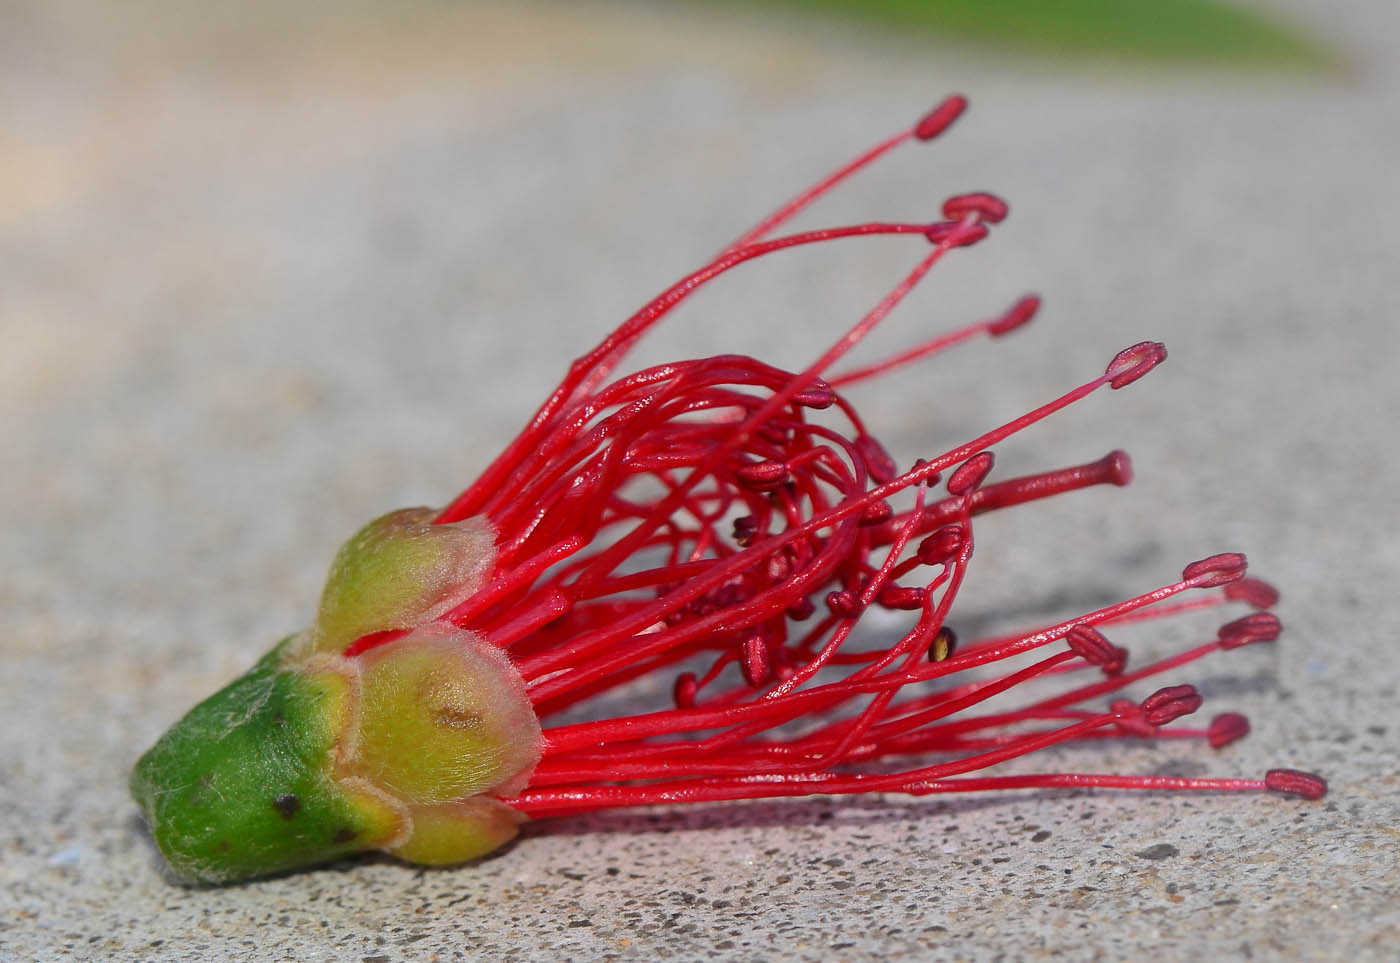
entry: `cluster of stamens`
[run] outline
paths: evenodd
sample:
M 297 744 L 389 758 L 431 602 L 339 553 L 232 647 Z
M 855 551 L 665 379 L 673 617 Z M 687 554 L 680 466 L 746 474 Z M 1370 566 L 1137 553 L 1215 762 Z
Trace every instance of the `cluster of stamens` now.
M 649 803 L 872 791 L 922 794 L 983 789 L 1088 786 L 1134 789 L 1275 790 L 1316 799 L 1326 788 L 1317 776 L 1276 769 L 1261 780 L 1060 773 L 981 775 L 987 767 L 1076 740 L 1198 738 L 1219 749 L 1249 731 L 1242 715 L 1221 714 L 1203 731 L 1170 726 L 1202 704 L 1192 686 L 1170 685 L 1139 701 L 1115 697 L 1126 687 L 1217 651 L 1275 639 L 1272 588 L 1246 576 L 1243 556 L 1219 554 L 1188 565 L 1180 578 L 1117 604 L 1007 636 L 958 643 L 947 619 L 974 553 L 974 518 L 1068 491 L 1131 481 L 1129 458 L 1117 450 L 1092 463 L 993 482 L 993 446 L 1103 387 L 1121 390 L 1164 360 L 1163 346 L 1148 341 L 1122 350 L 1100 375 L 1016 419 L 900 472 L 841 390 L 979 335 L 1002 337 L 1032 320 L 1040 300 L 1023 297 L 1002 314 L 930 340 L 869 367 L 829 373 L 948 253 L 981 240 L 1008 214 L 1004 201 L 983 191 L 951 197 L 935 223 L 877 222 L 777 236 L 772 233 L 841 181 L 908 140 L 933 140 L 966 106 L 956 97 L 808 190 L 649 304 L 578 361 L 516 440 L 436 521 L 483 518 L 497 534 L 495 570 L 481 590 L 441 617 L 508 653 L 544 726 L 542 760 L 511 806 L 532 816 Z M 801 372 L 787 372 L 744 356 L 725 355 L 662 365 L 609 380 L 636 341 L 692 292 L 741 263 L 800 246 L 874 235 L 912 235 L 930 246 L 906 276 L 844 336 Z M 1254 608 L 1202 646 L 1130 671 L 1128 652 L 1109 639 L 1113 627 L 1230 603 Z M 670 703 L 644 712 L 552 725 L 547 720 L 642 687 L 662 673 Z M 1011 709 L 990 711 L 983 704 L 1036 679 L 1084 671 L 1096 678 Z M 872 607 L 907 614 L 899 635 L 874 648 L 851 643 Z

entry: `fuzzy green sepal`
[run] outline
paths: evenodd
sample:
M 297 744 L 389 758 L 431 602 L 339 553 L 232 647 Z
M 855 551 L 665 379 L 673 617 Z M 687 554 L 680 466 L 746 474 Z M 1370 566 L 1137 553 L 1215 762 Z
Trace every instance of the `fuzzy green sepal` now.
M 283 666 L 284 653 L 294 644 L 295 636 L 273 649 L 249 672 L 190 711 L 142 757 L 132 774 L 130 786 L 158 846 L 176 875 L 191 881 L 222 882 L 268 874 L 333 858 L 384 843 L 398 832 L 402 818 L 385 800 L 339 785 L 332 777 L 333 753 L 353 706 L 352 681 L 333 671 L 315 672 Z
M 371 521 L 341 546 L 332 562 L 309 643 L 315 652 L 339 654 L 360 637 L 383 631 L 406 629 L 431 621 L 481 588 L 494 562 L 494 535 L 486 523 L 478 518 L 446 525 L 433 524 L 437 509 L 411 508 L 395 511 Z

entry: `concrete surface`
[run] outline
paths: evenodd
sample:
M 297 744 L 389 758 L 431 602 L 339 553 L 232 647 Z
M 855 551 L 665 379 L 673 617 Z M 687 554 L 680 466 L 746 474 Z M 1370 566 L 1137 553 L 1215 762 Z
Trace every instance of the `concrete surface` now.
M 1397 411 L 1400 106 L 1397 6 L 1382 0 L 1292 1 L 1291 13 L 1346 51 L 1353 69 L 1339 78 L 1261 78 L 1059 65 L 645 5 L 570 4 L 242 5 L 237 13 L 151 2 L 104 9 L 71 2 L 0 4 L 0 458 L 0 654 L 0 956 L 7 960 L 904 959 L 1393 959 L 1400 939 L 1400 673 L 1393 585 L 1400 564 Z M 1074 496 L 987 525 L 962 610 L 977 625 L 1158 584 L 1198 556 L 1240 549 L 1283 591 L 1284 638 L 1180 674 L 1256 723 L 1252 738 L 1219 754 L 1192 745 L 1065 751 L 1048 763 L 1066 768 L 1256 775 L 1274 764 L 1316 770 L 1332 782 L 1326 800 L 1056 792 L 916 801 L 896 797 L 648 811 L 540 824 L 500 856 L 461 870 L 427 872 L 374 858 L 248 885 L 194 890 L 167 881 L 124 788 L 129 764 L 173 719 L 307 617 L 332 550 L 358 523 L 393 506 L 444 502 L 510 436 L 565 363 L 644 298 L 698 262 L 800 184 L 898 126 L 951 88 L 972 94 L 975 108 L 948 142 L 900 155 L 861 179 L 807 221 L 930 215 L 945 194 L 987 186 L 1009 197 L 1015 212 L 994 241 L 958 258 L 889 323 L 866 359 L 1040 289 L 1048 309 L 1033 327 L 862 390 L 857 401 L 902 462 L 1011 416 L 1096 373 L 1118 348 L 1150 336 L 1169 342 L 1170 362 L 1130 391 L 1103 394 L 1001 449 L 1006 470 L 1060 465 L 1128 446 L 1140 473 L 1132 488 Z M 649 342 L 639 361 L 733 349 L 801 365 L 903 269 L 909 246 L 874 242 L 783 258 L 712 290 Z M 1139 652 L 1211 630 L 1209 619 L 1138 636 Z

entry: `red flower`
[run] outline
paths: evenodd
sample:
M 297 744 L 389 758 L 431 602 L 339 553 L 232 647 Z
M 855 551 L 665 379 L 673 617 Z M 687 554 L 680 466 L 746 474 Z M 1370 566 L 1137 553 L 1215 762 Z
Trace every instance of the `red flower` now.
M 966 107 L 956 96 L 794 199 L 703 267 L 665 291 L 575 363 L 523 431 L 466 491 L 440 513 L 402 512 L 370 525 L 341 551 L 313 630 L 284 644 L 270 669 L 312 680 L 344 702 L 310 768 L 359 800 L 337 813 L 377 806 L 337 851 L 208 868 L 155 832 L 171 861 L 187 875 L 225 879 L 373 845 L 422 862 L 453 861 L 489 849 L 514 833 L 515 813 L 536 817 L 643 804 L 876 791 L 917 794 L 1040 787 L 1276 791 L 1317 799 L 1326 789 L 1318 776 L 1276 769 L 1261 779 L 1205 779 L 1077 773 L 994 774 L 990 767 L 1057 744 L 1084 740 L 1196 738 L 1219 748 L 1249 731 L 1243 716 L 1225 713 L 1202 729 L 1167 727 L 1202 704 L 1192 686 L 1170 685 L 1138 702 L 1111 695 L 1215 651 L 1277 638 L 1273 589 L 1246 576 L 1244 556 L 1224 553 L 1187 565 L 1180 578 L 1114 605 L 1002 637 L 957 642 L 947 620 L 974 554 L 976 517 L 1073 490 L 1132 479 L 1127 454 L 1025 477 L 992 480 L 994 445 L 1100 389 L 1125 388 L 1165 360 L 1164 346 L 1146 341 L 1119 352 L 1102 374 L 1014 420 L 900 471 L 840 391 L 980 334 L 1002 337 L 1031 320 L 1040 302 L 1027 296 L 999 317 L 953 331 L 868 368 L 829 373 L 950 251 L 982 240 L 1008 209 L 986 192 L 949 197 L 938 223 L 870 223 L 774 237 L 776 229 L 846 178 L 904 142 L 938 137 Z M 662 365 L 610 380 L 627 352 L 680 301 L 736 265 L 790 247 L 874 234 L 907 234 L 929 246 L 909 274 L 842 338 L 801 372 L 787 372 L 742 355 L 723 355 Z M 1231 603 L 1259 610 L 1223 625 L 1215 639 L 1159 662 L 1130 670 L 1128 653 L 1105 636 L 1119 626 Z M 472 731 L 471 752 L 490 757 L 467 782 L 422 773 L 461 754 L 444 741 Z M 606 709 L 661 676 L 668 701 L 648 711 L 613 715 Z M 159 766 L 144 761 L 133 784 L 155 827 L 161 819 Z M 870 609 L 904 612 L 904 626 L 871 647 Z M 1064 681 L 1057 694 L 1015 697 L 1041 676 Z M 303 797 L 282 792 L 277 809 L 298 813 Z

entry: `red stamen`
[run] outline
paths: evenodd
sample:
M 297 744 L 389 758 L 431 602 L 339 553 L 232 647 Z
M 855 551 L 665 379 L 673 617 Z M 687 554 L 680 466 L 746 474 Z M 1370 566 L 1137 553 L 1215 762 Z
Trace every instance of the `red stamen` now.
M 992 337 L 1001 337 L 1017 329 L 1030 322 L 1038 312 L 1042 303 L 1041 298 L 1036 295 L 1027 295 L 1022 298 L 999 318 L 987 323 L 986 329 Z
M 931 243 L 949 248 L 972 246 L 989 236 L 989 230 L 985 225 L 976 220 L 974 215 L 961 220 L 938 222 L 927 226 L 923 233 Z
M 1250 728 L 1247 718 L 1241 714 L 1231 712 L 1218 715 L 1212 719 L 1207 734 L 1208 742 L 1212 748 L 1220 749 L 1248 735 Z
M 1313 774 L 1289 769 L 1274 769 L 1267 772 L 1264 781 L 1265 787 L 1271 791 L 1300 796 L 1306 799 L 1315 800 L 1324 796 L 1327 790 L 1327 784 L 1325 780 Z
M 950 494 L 956 496 L 964 496 L 979 488 L 994 465 L 994 457 L 991 452 L 981 452 L 957 468 L 950 478 L 946 487 Z
M 1125 650 L 1111 644 L 1103 634 L 1091 626 L 1079 624 L 1072 627 L 1066 635 L 1065 639 L 1071 650 L 1091 664 L 1101 668 L 1106 676 L 1120 675 L 1126 663 L 1127 654 Z
M 942 207 L 942 215 L 946 220 L 957 221 L 970 215 L 980 218 L 983 222 L 993 224 L 1001 222 L 1009 214 L 1009 208 L 1005 201 L 993 194 L 986 192 L 975 192 L 947 198 Z
M 923 141 L 931 140 L 942 134 L 958 119 L 968 106 L 968 100 L 960 95 L 951 95 L 934 108 L 915 125 L 913 133 L 916 138 Z
M 1274 614 L 1266 612 L 1256 612 L 1236 620 L 1221 627 L 1218 631 L 1218 639 L 1222 649 L 1231 649 L 1258 642 L 1276 641 L 1282 630 L 1281 622 Z
M 1192 582 L 1195 587 L 1205 588 L 1228 584 L 1243 578 L 1247 567 L 1247 562 L 1244 555 L 1237 553 L 1223 553 L 1194 562 L 1184 568 L 1182 575 L 1183 581 Z
M 1192 685 L 1179 685 L 1164 688 L 1145 699 L 1141 706 L 1144 718 L 1151 724 L 1158 726 L 1165 725 L 1184 715 L 1192 713 L 1199 709 L 1203 702 L 1202 698 Z
M 1001 315 L 991 320 L 978 322 L 939 336 L 882 361 L 833 377 L 830 383 L 834 386 L 840 388 L 901 368 L 947 349 L 978 334 L 985 333 L 994 338 L 1000 337 L 1028 323 L 1036 315 L 1041 303 L 1039 296 L 1027 295 Z
M 1166 347 L 1160 343 L 1142 342 L 1121 351 L 1113 360 L 1105 371 L 1110 387 L 1116 390 L 1125 387 L 1139 379 L 1166 359 Z

